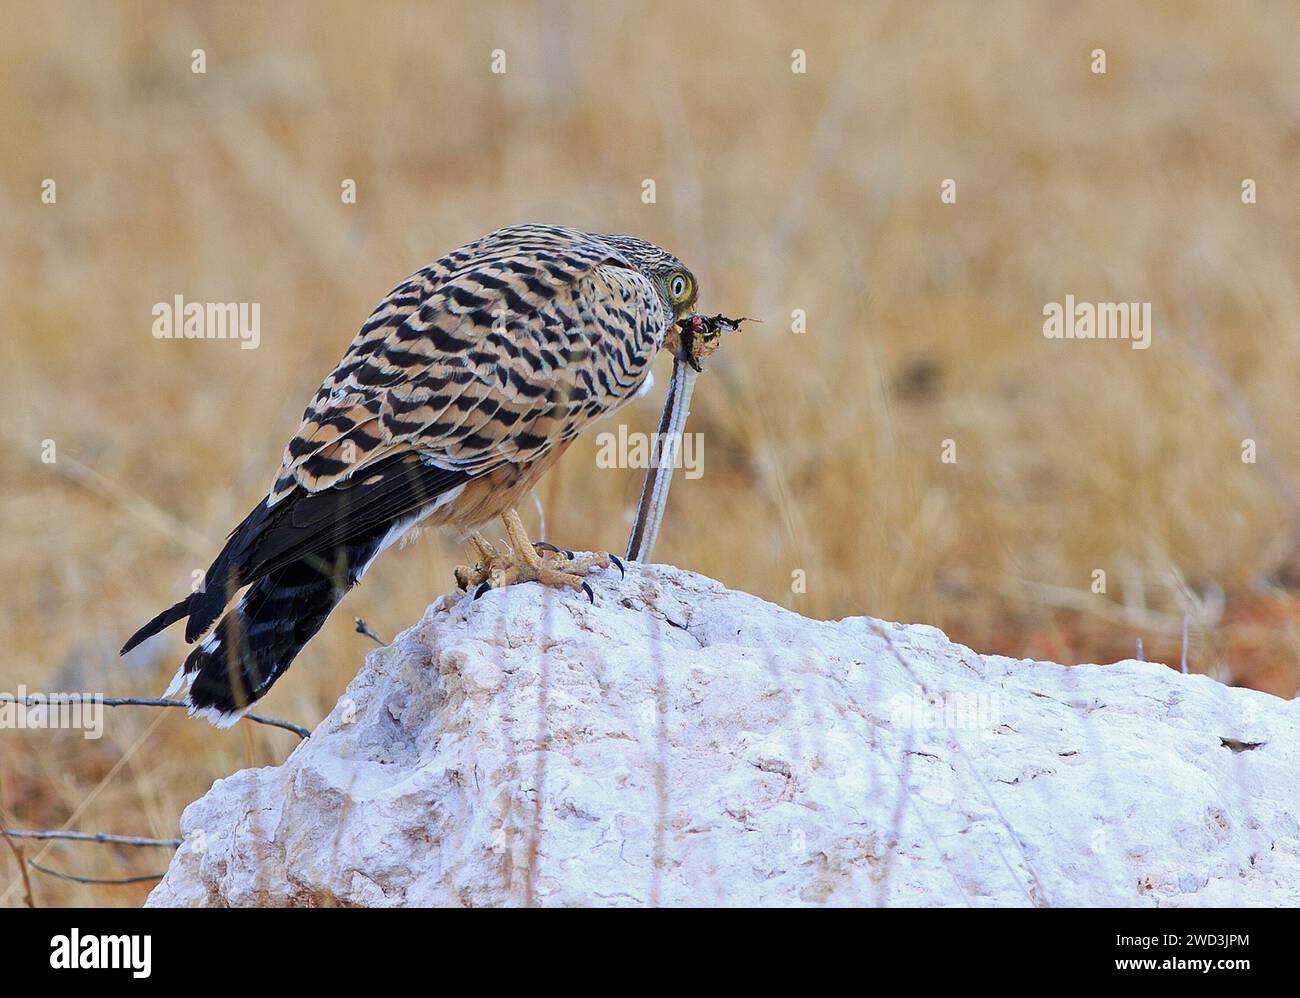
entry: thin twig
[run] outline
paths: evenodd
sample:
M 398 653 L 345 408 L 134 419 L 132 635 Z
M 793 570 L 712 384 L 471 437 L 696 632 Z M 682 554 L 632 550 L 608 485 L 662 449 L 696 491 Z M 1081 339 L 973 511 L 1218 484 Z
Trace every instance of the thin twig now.
M 28 908 L 35 908 L 30 881 L 26 868 L 26 862 L 21 849 L 12 841 L 13 835 L 8 829 L 0 828 L 0 832 L 13 852 L 18 864 L 24 885 L 25 894 L 24 900 Z
M 181 700 L 154 698 L 111 698 L 73 694 L 42 697 L 18 697 L 8 694 L 0 694 L 0 702 L 9 701 L 36 707 L 75 703 L 96 703 L 106 706 L 115 706 L 189 707 L 189 704 Z M 248 713 L 243 716 L 250 721 L 291 731 L 305 739 L 309 737 L 311 733 L 309 729 L 284 720 Z
M 360 616 L 354 617 L 355 626 L 355 630 L 359 633 L 369 637 L 381 646 L 385 646 L 389 643 L 383 639 L 375 632 L 368 625 Z
M 129 846 L 179 848 L 182 840 L 119 835 L 115 834 L 66 831 L 25 830 L 0 828 L 0 833 L 8 837 L 47 840 L 61 840 L 84 841 Z
M 143 882 L 160 880 L 165 874 L 163 873 L 116 879 L 90 878 L 61 872 L 43 866 L 32 860 L 29 864 L 40 872 L 61 879 L 87 885 L 125 885 Z

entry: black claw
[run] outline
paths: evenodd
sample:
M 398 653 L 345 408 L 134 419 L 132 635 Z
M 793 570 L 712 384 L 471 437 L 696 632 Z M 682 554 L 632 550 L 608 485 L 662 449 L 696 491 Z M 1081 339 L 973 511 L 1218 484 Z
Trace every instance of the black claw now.
M 581 586 L 582 590 L 589 596 L 590 603 L 594 606 L 594 593 L 588 582 L 583 582 Z
M 544 541 L 533 541 L 532 546 L 536 549 L 541 549 L 549 552 L 560 553 L 560 549 L 554 545 Z
M 491 585 L 487 582 L 483 582 L 476 590 L 472 600 L 477 600 L 485 593 L 491 589 Z
M 608 557 L 619 570 L 621 574 L 621 577 L 625 578 L 626 573 L 622 561 L 616 556 L 609 553 Z

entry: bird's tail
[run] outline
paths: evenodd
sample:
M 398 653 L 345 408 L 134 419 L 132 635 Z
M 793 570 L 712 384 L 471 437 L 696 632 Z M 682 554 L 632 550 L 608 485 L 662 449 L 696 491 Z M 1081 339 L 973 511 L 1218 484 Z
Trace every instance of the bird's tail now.
M 186 686 L 189 706 L 220 726 L 229 726 L 271 688 L 376 556 L 418 522 L 458 496 L 471 475 L 434 466 L 413 452 L 401 452 L 367 467 L 367 473 L 315 492 L 295 490 L 280 504 L 263 499 L 233 532 L 205 574 L 203 588 L 154 617 L 126 642 L 122 655 L 175 622 L 187 619 L 185 639 L 192 643 L 220 618 L 233 595 L 247 585 L 244 595 L 184 662 L 168 690 L 168 697 Z
M 218 727 L 229 727 L 271 688 L 353 585 L 374 551 L 373 542 L 367 542 L 362 550 L 353 546 L 337 551 L 333 564 L 324 564 L 317 558 L 296 562 L 257 581 L 215 627 L 212 633 L 190 652 L 165 694 L 168 698 L 188 684 L 186 699 L 194 715 L 203 716 Z

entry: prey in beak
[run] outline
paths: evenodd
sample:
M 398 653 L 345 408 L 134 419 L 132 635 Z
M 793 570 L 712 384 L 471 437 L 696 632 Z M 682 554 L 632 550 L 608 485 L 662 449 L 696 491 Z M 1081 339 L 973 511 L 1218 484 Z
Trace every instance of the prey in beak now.
M 752 320 L 742 317 L 733 319 L 720 314 L 711 317 L 695 312 L 676 322 L 679 329 L 679 348 L 674 355 L 677 360 L 686 362 L 697 372 L 702 372 L 700 362 L 716 351 L 721 341 L 721 332 L 726 331 L 739 331 L 741 323 Z

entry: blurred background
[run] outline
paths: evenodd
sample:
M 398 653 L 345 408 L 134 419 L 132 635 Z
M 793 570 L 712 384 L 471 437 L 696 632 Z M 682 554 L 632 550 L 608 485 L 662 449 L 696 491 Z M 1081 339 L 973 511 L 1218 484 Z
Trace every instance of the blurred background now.
M 701 278 L 701 309 L 763 319 L 727 341 L 699 383 L 690 429 L 704 433 L 704 477 L 677 480 L 656 555 L 816 618 L 859 614 L 935 625 L 979 651 L 1076 663 L 1145 656 L 1179 667 L 1186 621 L 1188 669 L 1290 698 L 1300 684 L 1298 519 L 1300 339 L 1300 10 L 1278 3 L 520 3 L 82 4 L 10 3 L 0 44 L 0 297 L 5 403 L 0 688 L 157 697 L 183 654 L 179 632 L 122 661 L 115 651 L 138 624 L 179 598 L 266 489 L 307 401 L 375 303 L 405 276 L 455 246 L 502 225 L 532 220 L 645 236 L 676 252 Z M 185 805 L 235 768 L 281 762 L 297 738 L 247 723 L 221 733 L 176 711 L 117 708 L 99 742 L 71 732 L 0 731 L 0 824 L 171 837 Z M 387 639 L 416 621 L 466 555 L 453 537 L 432 536 L 380 560 L 258 710 L 311 726 L 330 709 L 372 644 L 352 628 L 356 614 Z M 643 473 L 597 469 L 594 432 L 574 446 L 539 488 L 550 537 L 566 546 L 622 551 Z M 1045 340 L 1042 308 L 1071 294 L 1079 301 L 1151 302 L 1153 345 Z M 175 298 L 261 303 L 261 345 L 154 339 L 151 308 Z M 22 842 L 27 857 L 80 876 L 114 878 L 163 871 L 167 851 Z M 84 886 L 32 873 L 37 904 L 139 904 L 150 886 Z M 662 358 L 657 390 L 615 419 L 652 433 L 669 367 Z M 0 906 L 23 903 L 17 863 L 0 843 Z M 956 204 L 940 201 L 943 180 L 956 180 Z M 806 52 L 806 73 L 792 73 L 792 50 Z

